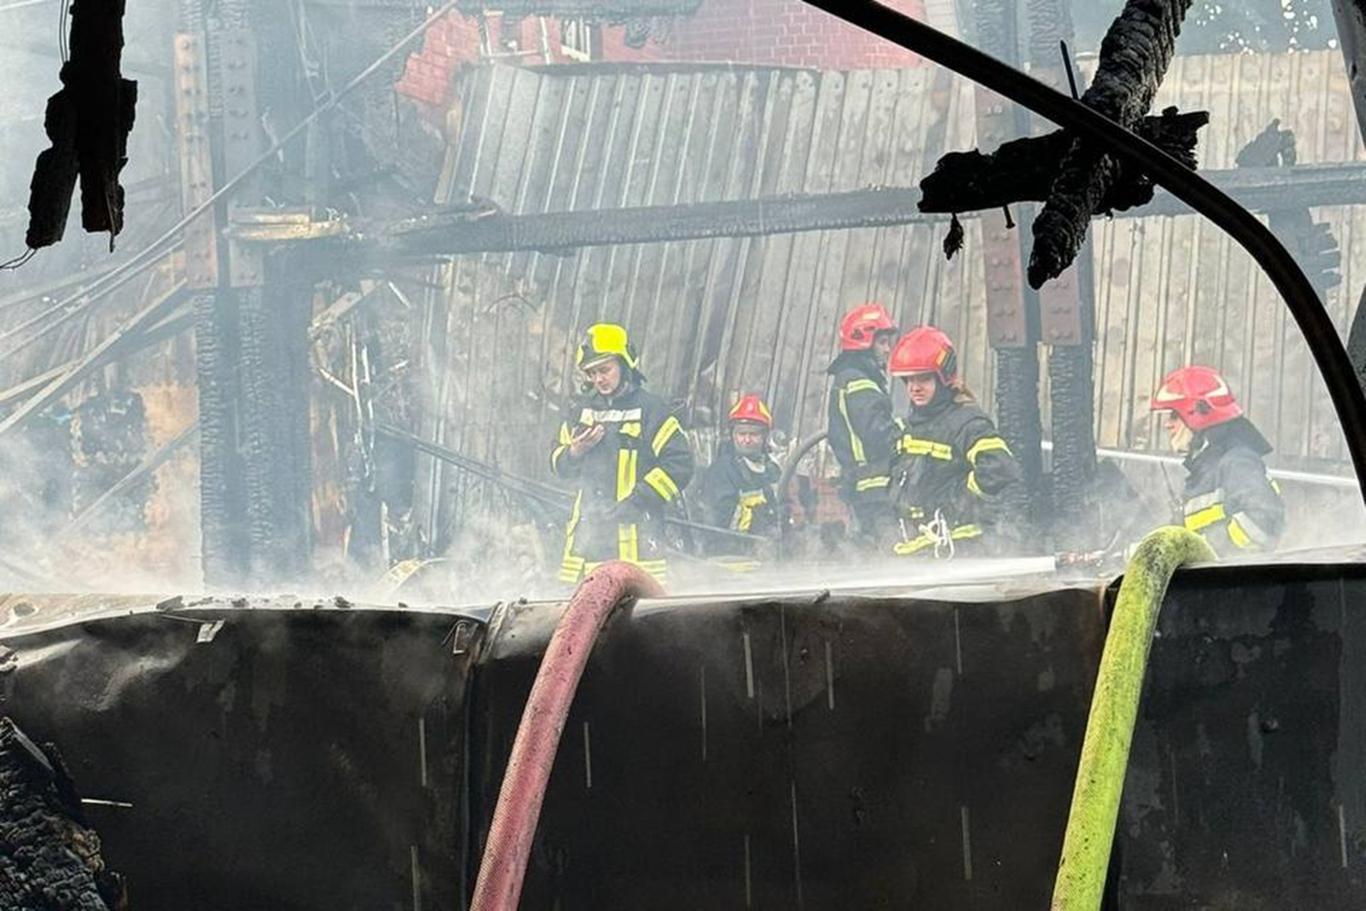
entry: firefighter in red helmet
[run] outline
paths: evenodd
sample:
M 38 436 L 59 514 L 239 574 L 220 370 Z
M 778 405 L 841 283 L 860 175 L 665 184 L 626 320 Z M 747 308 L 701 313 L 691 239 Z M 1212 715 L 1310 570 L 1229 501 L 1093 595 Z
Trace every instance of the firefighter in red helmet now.
M 781 474 L 780 467 L 769 454 L 768 444 L 774 421 L 769 408 L 759 395 L 748 394 L 741 397 L 729 412 L 727 434 L 720 445 L 717 456 L 702 477 L 701 498 L 709 525 L 771 539 L 780 534 L 782 517 L 777 489 Z M 718 542 L 712 549 L 730 555 L 737 553 L 734 541 Z
M 888 386 L 887 363 L 897 330 L 889 314 L 880 304 L 870 303 L 853 308 L 843 317 L 840 327 L 841 352 L 826 371 L 833 377 L 828 408 L 828 442 L 841 468 L 841 495 L 853 514 L 858 534 L 867 541 L 882 542 L 895 536 L 895 518 L 889 499 L 891 457 L 898 433 Z
M 897 555 L 951 556 L 960 551 L 992 552 L 1009 536 L 1002 495 L 1022 478 L 1008 445 L 959 378 L 955 348 L 946 334 L 932 326 L 921 326 L 905 334 L 897 343 L 890 357 L 890 373 L 904 381 L 911 405 L 896 446 L 892 494 L 903 529 L 902 539 L 892 548 Z
M 624 328 L 613 323 L 590 326 L 576 352 L 576 364 L 583 377 L 583 396 L 574 402 L 561 427 L 550 457 L 552 474 L 578 486 L 566 532 L 559 580 L 572 585 L 600 562 L 617 559 L 636 564 L 662 580 L 667 569 L 663 551 L 665 517 L 693 476 L 693 457 L 688 439 L 666 401 L 646 390 L 635 352 Z
M 1244 414 L 1226 382 L 1215 370 L 1204 366 L 1188 366 L 1173 371 L 1165 378 L 1152 398 L 1151 411 L 1165 413 L 1165 425 L 1173 449 L 1185 454 L 1184 465 L 1188 473 L 1184 488 L 1180 524 L 1205 538 L 1220 556 L 1273 550 L 1285 525 L 1285 508 L 1277 485 L 1269 478 L 1263 458 L 1273 450 L 1269 442 Z

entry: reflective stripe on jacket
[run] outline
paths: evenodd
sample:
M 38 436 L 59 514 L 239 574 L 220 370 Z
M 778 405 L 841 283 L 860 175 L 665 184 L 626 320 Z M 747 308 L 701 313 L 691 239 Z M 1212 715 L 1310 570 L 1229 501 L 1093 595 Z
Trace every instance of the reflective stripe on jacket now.
M 577 485 L 577 493 L 566 531 L 559 579 L 571 585 L 598 564 L 615 558 L 636 564 L 662 579 L 665 572 L 663 522 L 666 511 L 674 505 L 693 475 L 693 457 L 687 436 L 664 400 L 635 384 L 610 399 L 594 394 L 577 403 L 570 412 L 574 417 L 562 423 L 550 456 L 552 474 Z M 607 428 L 603 440 L 576 460 L 569 452 L 574 433 L 596 424 Z
M 963 541 L 1010 532 L 1001 494 L 1022 479 L 1020 471 L 1005 440 L 997 432 L 990 418 L 973 403 L 954 401 L 952 390 L 944 389 L 941 397 L 922 408 L 914 408 L 902 423 L 893 466 L 893 498 L 905 532 L 902 542 L 893 549 L 901 556 L 933 551 L 937 541 L 941 552 L 950 541 Z M 935 525 L 941 520 L 946 527 Z
M 855 504 L 872 499 L 885 501 L 890 483 L 890 467 L 897 431 L 885 374 L 870 352 L 845 352 L 831 366 L 832 384 L 828 409 L 828 443 L 841 467 L 841 491 L 847 502 Z
M 767 455 L 754 460 L 740 456 L 729 443 L 721 447 L 716 459 L 704 472 L 701 483 L 701 501 L 709 524 L 730 530 L 768 537 L 778 532 L 779 520 L 777 485 L 781 477 L 781 468 Z
M 1252 552 L 1267 552 L 1274 549 L 1284 529 L 1285 509 L 1278 485 L 1268 477 L 1263 458 L 1272 449 L 1263 436 L 1244 417 L 1198 434 L 1185 464 L 1189 474 L 1184 488 L 1181 524 L 1205 538 L 1220 556 Z

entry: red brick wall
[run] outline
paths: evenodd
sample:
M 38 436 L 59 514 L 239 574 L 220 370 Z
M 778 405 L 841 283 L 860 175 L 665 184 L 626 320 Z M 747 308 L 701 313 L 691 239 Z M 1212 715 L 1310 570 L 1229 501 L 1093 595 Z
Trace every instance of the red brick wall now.
M 626 46 L 624 26 L 604 26 L 600 31 L 602 59 L 610 61 L 682 61 L 746 63 L 836 69 L 892 68 L 917 65 L 920 58 L 795 0 L 705 0 L 695 16 L 674 20 L 664 35 L 653 36 L 643 49 Z M 437 114 L 448 105 L 455 72 L 460 64 L 478 59 L 480 43 L 477 20 L 454 13 L 433 26 L 425 35 L 423 48 L 410 56 L 396 90 Z M 513 36 L 524 54 L 508 60 L 544 63 L 539 20 L 529 16 L 506 34 L 497 16 L 490 16 L 487 27 L 494 40 Z M 923 15 L 923 0 L 887 0 L 889 5 L 915 16 Z M 556 61 L 561 63 L 559 21 L 548 21 L 549 43 Z
M 827 69 L 865 69 L 915 66 L 921 61 L 914 55 L 796 0 L 705 0 L 695 16 L 673 22 L 672 33 L 638 51 L 624 47 L 622 28 L 606 29 L 603 46 L 610 59 L 730 62 L 797 66 Z M 887 0 L 887 5 L 914 16 L 923 16 L 923 0 Z
M 479 29 L 476 19 L 453 13 L 429 27 L 424 36 L 422 49 L 407 58 L 404 73 L 395 86 L 396 91 L 434 111 L 442 111 L 449 102 L 455 70 L 462 63 L 478 59 L 480 47 Z

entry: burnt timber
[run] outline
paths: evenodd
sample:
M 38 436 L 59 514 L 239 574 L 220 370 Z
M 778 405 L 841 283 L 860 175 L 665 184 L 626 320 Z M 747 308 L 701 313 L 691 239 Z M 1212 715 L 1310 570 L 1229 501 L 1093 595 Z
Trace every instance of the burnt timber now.
M 1170 63 L 1182 22 L 1192 0 L 1129 0 L 1102 40 L 1099 63 L 1091 85 L 1079 100 L 1122 127 L 1131 128 L 1146 114 Z M 1119 175 L 1118 161 L 1095 144 L 1078 138 L 1064 157 L 1048 200 L 1033 225 L 1034 243 L 1027 272 L 1030 285 L 1035 288 L 1058 275 L 1072 262 L 1085 239 L 1091 218 L 1102 210 L 1102 202 L 1114 187 Z
M 1006 142 L 989 154 L 976 151 L 947 153 L 920 183 L 923 196 L 919 206 L 923 212 L 951 213 L 995 209 L 1024 201 L 1045 202 L 1050 198 L 1058 174 L 1057 165 L 1068 153 L 1075 139 L 1060 129 L 1043 136 L 1022 138 Z M 1136 127 L 1137 133 L 1193 168 L 1196 164 L 1195 151 L 1198 131 L 1210 122 L 1207 111 L 1180 113 L 1174 107 L 1157 116 L 1145 117 Z M 1145 205 L 1154 199 L 1153 181 L 1139 169 L 1122 162 L 1116 164 L 1114 176 L 1095 209 L 1094 215 L 1107 215 Z

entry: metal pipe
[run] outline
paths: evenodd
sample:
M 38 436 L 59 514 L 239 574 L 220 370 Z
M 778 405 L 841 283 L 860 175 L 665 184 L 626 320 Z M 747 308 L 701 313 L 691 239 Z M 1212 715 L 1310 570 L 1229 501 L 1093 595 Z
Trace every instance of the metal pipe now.
M 1140 544 L 1125 573 L 1106 638 L 1087 723 L 1051 907 L 1052 911 L 1099 911 L 1101 903 L 1147 662 L 1160 609 L 1172 576 L 1182 564 L 1216 560 L 1216 555 L 1204 539 L 1186 529 L 1172 526 L 1153 531 Z
M 1281 295 L 1304 336 L 1323 378 L 1338 415 L 1358 480 L 1366 480 L 1366 397 L 1329 314 L 1293 257 L 1262 222 L 1192 170 L 1143 139 L 1076 100 L 955 39 L 872 0 L 802 0 L 813 6 L 948 68 L 1043 116 L 1146 170 L 1157 183 L 1224 230 L 1253 256 Z
M 629 599 L 663 596 L 663 589 L 649 574 L 633 564 L 613 561 L 593 569 L 574 592 L 545 652 L 524 709 L 500 789 L 470 906 L 471 911 L 517 911 L 532 843 L 551 770 L 573 698 L 597 636 L 612 610 Z
M 1285 469 L 1268 469 L 1268 476 L 1274 479 L 1313 485 L 1355 490 L 1359 487 L 1358 479 L 1349 476 Z M 1131 462 L 1164 466 L 1181 467 L 1184 460 L 1173 456 L 1164 456 L 1151 453 L 1098 448 L 1096 452 L 1097 457 L 1122 462 Z M 1053 447 L 1052 441 L 1045 441 L 1042 448 L 1046 451 L 1051 451 Z

